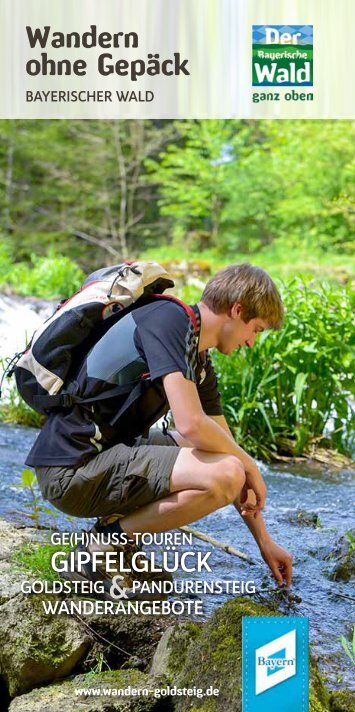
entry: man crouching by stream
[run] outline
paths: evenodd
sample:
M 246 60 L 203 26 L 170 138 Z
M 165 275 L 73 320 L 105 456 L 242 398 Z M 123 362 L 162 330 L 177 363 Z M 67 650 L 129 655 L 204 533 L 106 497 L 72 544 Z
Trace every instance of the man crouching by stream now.
M 112 426 L 126 396 L 99 401 L 90 406 L 75 405 L 68 411 L 53 413 L 49 416 L 25 463 L 34 466 L 43 496 L 61 511 L 74 516 L 99 518 L 92 532 L 103 534 L 119 534 L 124 543 L 136 533 L 159 533 L 187 524 L 232 503 L 258 544 L 262 556 L 278 583 L 290 586 L 292 573 L 292 556 L 269 536 L 262 514 L 266 497 L 266 486 L 255 461 L 234 440 L 223 413 L 215 375 L 208 349 L 215 348 L 227 355 L 242 346 L 252 348 L 258 333 L 268 329 L 280 329 L 283 319 L 283 307 L 277 288 L 266 272 L 249 264 L 237 264 L 221 269 L 207 284 L 200 300 L 189 312 L 175 301 L 161 299 L 134 309 L 117 321 L 95 345 L 81 364 L 75 377 L 82 397 L 90 398 L 90 383 L 105 385 L 119 383 L 121 370 L 144 360 L 151 378 L 144 393 L 125 414 L 125 421 Z M 176 430 L 166 433 L 147 429 L 147 423 L 155 422 L 171 408 Z M 88 563 L 81 572 L 73 571 L 70 578 L 102 579 L 106 571 L 93 571 Z M 132 582 L 128 574 L 121 571 L 123 588 L 128 592 Z M 122 543 L 121 547 L 128 559 L 134 550 L 133 544 Z M 113 575 L 106 574 L 108 586 Z M 132 439 L 133 422 L 135 435 Z

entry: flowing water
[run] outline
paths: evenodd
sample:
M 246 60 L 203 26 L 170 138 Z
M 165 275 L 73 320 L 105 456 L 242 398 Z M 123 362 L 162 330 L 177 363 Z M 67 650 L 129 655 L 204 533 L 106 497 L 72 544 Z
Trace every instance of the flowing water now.
M 353 618 L 352 603 L 355 599 L 352 583 L 333 582 L 325 575 L 330 565 L 323 557 L 335 547 L 340 536 L 354 526 L 352 503 L 354 492 L 354 477 L 351 471 L 327 471 L 323 469 L 297 466 L 268 466 L 260 465 L 268 487 L 268 500 L 265 515 L 270 532 L 277 542 L 292 551 L 294 558 L 294 575 L 292 592 L 303 600 L 289 606 L 283 603 L 282 610 L 290 615 L 308 616 L 310 621 L 310 637 L 321 668 L 331 687 L 351 687 L 353 680 L 351 665 L 339 641 L 340 636 L 349 634 Z M 259 593 L 263 583 L 268 582 L 269 589 L 274 589 L 253 539 L 233 507 L 227 507 L 195 523 L 194 527 L 249 554 L 257 562 L 253 566 L 214 548 L 210 560 L 212 573 L 199 575 L 209 580 L 254 580 Z M 32 500 L 29 491 L 15 486 L 20 483 L 25 457 L 38 431 L 32 429 L 0 423 L 0 516 L 12 521 L 26 521 L 26 513 L 32 511 L 25 506 Z M 88 520 L 69 520 L 59 512 L 55 518 L 48 513 L 41 512 L 41 522 L 65 531 L 87 527 Z M 317 513 L 321 526 L 314 528 L 291 522 L 298 510 Z M 216 606 L 228 599 L 228 595 L 207 594 L 203 599 L 206 616 Z M 195 538 L 194 548 L 205 552 L 211 550 L 211 546 Z M 193 574 L 189 577 L 196 579 L 198 575 Z

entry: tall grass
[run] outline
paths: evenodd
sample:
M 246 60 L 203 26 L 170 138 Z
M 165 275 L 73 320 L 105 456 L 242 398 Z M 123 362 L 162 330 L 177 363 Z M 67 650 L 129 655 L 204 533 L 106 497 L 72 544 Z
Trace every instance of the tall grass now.
M 270 460 L 274 452 L 284 450 L 295 455 L 301 454 L 314 440 L 346 454 L 351 453 L 354 424 L 351 401 L 354 395 L 354 333 L 352 321 L 353 309 L 350 286 L 345 288 L 324 282 L 315 284 L 296 279 L 281 288 L 286 311 L 285 327 L 279 332 L 262 332 L 252 350 L 244 348 L 227 357 L 215 352 L 213 356 L 218 375 L 225 413 L 238 441 L 257 456 Z

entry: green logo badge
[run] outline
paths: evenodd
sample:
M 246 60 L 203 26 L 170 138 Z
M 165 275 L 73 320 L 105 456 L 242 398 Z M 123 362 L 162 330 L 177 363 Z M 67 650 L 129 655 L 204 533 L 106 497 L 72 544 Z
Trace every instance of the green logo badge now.
M 252 86 L 276 86 L 280 87 L 295 86 L 313 86 L 313 25 L 298 26 L 278 25 L 253 25 L 252 34 Z

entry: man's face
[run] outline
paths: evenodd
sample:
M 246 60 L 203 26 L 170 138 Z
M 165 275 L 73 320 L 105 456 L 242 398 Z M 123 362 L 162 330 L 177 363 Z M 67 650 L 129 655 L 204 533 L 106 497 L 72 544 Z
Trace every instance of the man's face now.
M 230 354 L 236 349 L 245 345 L 251 348 L 254 344 L 257 334 L 268 328 L 267 320 L 256 317 L 245 323 L 242 318 L 242 310 L 241 305 L 236 304 L 232 307 L 230 316 L 221 329 L 220 336 L 217 346 L 218 350 L 225 354 Z

